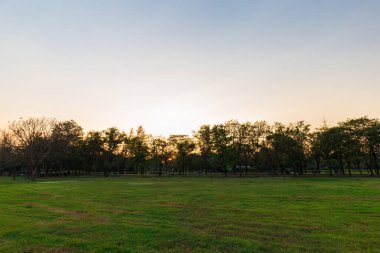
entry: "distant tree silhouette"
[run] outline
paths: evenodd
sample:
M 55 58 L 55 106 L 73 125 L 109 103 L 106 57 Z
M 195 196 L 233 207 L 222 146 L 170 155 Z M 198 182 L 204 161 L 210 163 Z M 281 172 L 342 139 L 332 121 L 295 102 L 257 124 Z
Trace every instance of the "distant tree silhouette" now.
M 131 173 L 144 175 L 151 173 L 160 176 L 175 173 L 182 175 L 194 173 L 202 173 L 212 175 L 219 173 L 227 177 L 229 173 L 240 176 L 256 173 L 266 173 L 272 175 L 303 175 L 310 172 L 314 175 L 322 174 L 351 176 L 366 173 L 372 176 L 379 175 L 380 129 L 380 120 L 363 117 L 344 121 L 330 127 L 325 124 L 321 127 L 311 130 L 311 126 L 303 121 L 287 124 L 277 122 L 271 125 L 264 121 L 240 123 L 236 120 L 230 120 L 223 124 L 203 125 L 191 135 L 173 135 L 166 137 L 148 135 L 141 126 L 127 134 L 114 126 L 102 131 L 91 131 L 87 133 L 74 121 L 58 121 L 46 118 L 37 118 L 21 119 L 10 123 L 7 129 L 0 132 L 0 174 L 8 175 L 24 174 L 32 180 L 39 176 L 65 176 L 82 174 L 95 175 L 103 175 Z

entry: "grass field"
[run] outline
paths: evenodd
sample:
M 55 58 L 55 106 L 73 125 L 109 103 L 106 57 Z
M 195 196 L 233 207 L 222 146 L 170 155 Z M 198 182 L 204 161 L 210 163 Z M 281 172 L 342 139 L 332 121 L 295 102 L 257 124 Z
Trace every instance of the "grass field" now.
M 14 182 L 8 178 L 0 178 L 0 252 L 380 252 L 380 178 L 312 178 L 223 178 L 195 177 L 149 178 L 127 177 L 125 178 L 81 178 L 39 180 L 35 182 L 20 180 Z

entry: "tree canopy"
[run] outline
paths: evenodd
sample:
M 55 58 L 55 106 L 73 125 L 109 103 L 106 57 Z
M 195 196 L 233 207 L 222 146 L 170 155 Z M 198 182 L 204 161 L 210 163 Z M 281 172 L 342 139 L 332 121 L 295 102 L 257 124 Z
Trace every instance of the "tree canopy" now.
M 32 179 L 43 176 L 95 175 L 146 174 L 166 175 L 173 174 L 204 174 L 211 175 L 219 173 L 225 176 L 232 175 L 241 176 L 253 174 L 288 175 L 294 176 L 307 174 L 346 175 L 367 174 L 373 176 L 379 175 L 380 129 L 380 120 L 365 117 L 349 119 L 334 126 L 324 126 L 314 129 L 304 121 L 288 124 L 276 123 L 270 124 L 264 121 L 242 123 L 235 120 L 228 121 L 223 124 L 203 125 L 191 135 L 151 136 L 140 125 L 136 130 L 132 129 L 127 133 L 114 127 L 101 131 L 91 131 L 86 133 L 75 121 L 58 121 L 46 118 L 32 118 L 18 120 L 10 123 L 7 129 L 0 132 L 0 173 L 4 175 L 24 175 Z

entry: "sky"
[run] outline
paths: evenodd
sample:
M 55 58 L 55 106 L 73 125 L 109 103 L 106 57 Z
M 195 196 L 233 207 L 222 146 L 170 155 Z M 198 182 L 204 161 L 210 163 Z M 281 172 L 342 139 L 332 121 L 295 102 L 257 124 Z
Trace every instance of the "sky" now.
M 124 130 L 143 125 L 147 132 L 157 135 L 188 134 L 203 124 L 222 123 L 230 119 L 245 121 L 262 120 L 288 122 L 304 120 L 315 126 L 320 126 L 324 119 L 331 125 L 349 118 L 365 116 L 380 118 L 380 1 L 376 0 L 236 0 L 232 1 L 214 0 L 133 1 L 109 0 L 0 0 L 0 128 L 6 127 L 8 122 L 22 118 L 44 116 L 64 120 L 74 119 L 86 130 L 100 130 L 114 126 Z

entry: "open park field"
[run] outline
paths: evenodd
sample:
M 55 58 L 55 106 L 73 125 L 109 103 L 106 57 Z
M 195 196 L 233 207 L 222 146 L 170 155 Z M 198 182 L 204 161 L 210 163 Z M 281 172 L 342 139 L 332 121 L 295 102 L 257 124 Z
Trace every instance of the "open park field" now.
M 209 177 L 170 177 L 156 178 L 124 177 L 122 178 L 85 178 L 45 179 L 32 182 L 21 179 L 14 182 L 9 178 L 0 178 L 0 252 L 380 252 L 380 178 L 231 178 Z

